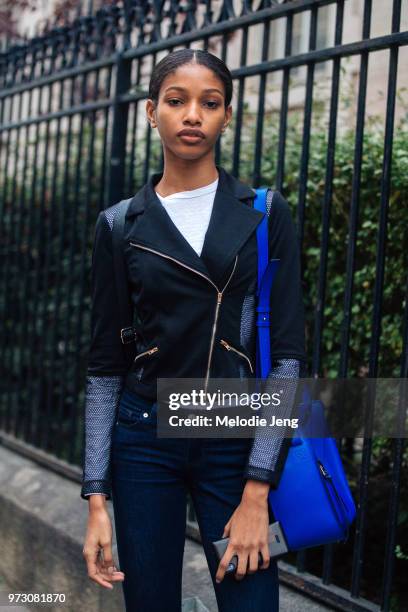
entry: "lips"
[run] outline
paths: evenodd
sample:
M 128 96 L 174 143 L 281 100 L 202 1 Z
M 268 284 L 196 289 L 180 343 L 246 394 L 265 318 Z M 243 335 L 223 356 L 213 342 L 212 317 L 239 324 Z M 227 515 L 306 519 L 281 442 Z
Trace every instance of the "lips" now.
M 202 134 L 204 133 L 198 130 L 186 129 L 181 131 L 178 134 L 179 137 L 202 138 L 206 137 Z
M 203 138 L 199 136 L 183 135 L 181 135 L 180 138 L 182 141 L 182 142 L 190 144 L 197 144 L 202 142 L 203 140 Z

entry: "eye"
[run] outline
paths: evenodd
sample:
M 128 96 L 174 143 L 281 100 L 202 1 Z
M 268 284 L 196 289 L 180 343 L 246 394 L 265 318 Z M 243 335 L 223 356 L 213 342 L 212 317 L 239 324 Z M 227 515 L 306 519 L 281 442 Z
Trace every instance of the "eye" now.
M 219 105 L 219 103 L 215 101 L 208 101 L 207 104 L 209 104 L 214 105 L 209 107 L 212 109 L 216 109 Z
M 210 106 L 209 107 L 210 109 L 214 109 L 218 108 L 219 104 L 219 102 L 215 101 L 208 101 L 204 103 Z M 180 101 L 182 104 L 182 100 L 173 98 L 174 99 L 168 99 L 167 101 L 170 106 L 177 106 Z

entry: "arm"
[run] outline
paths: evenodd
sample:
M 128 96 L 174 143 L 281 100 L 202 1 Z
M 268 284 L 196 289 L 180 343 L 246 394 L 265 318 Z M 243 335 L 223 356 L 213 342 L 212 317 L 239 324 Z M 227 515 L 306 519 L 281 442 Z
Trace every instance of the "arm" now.
M 265 391 L 270 393 L 278 387 L 275 379 L 279 379 L 279 389 L 283 389 L 282 400 L 280 406 L 263 407 L 262 414 L 269 422 L 272 415 L 283 418 L 290 418 L 293 412 L 296 389 L 294 382 L 301 374 L 306 358 L 304 329 L 305 325 L 300 270 L 300 259 L 297 236 L 288 203 L 279 192 L 274 192 L 268 224 L 269 230 L 269 257 L 279 259 L 279 267 L 272 286 L 270 303 L 271 319 L 270 333 L 272 368 L 265 386 Z M 285 437 L 285 428 L 275 428 L 270 432 L 256 431 L 244 476 L 250 481 L 266 482 L 273 488 L 277 488 L 290 444 L 290 439 Z
M 112 252 L 112 218 L 103 211 L 99 215 L 96 223 L 92 259 L 92 275 L 91 342 L 88 360 L 85 405 L 85 448 L 81 497 L 88 500 L 89 515 L 83 551 L 89 578 L 104 588 L 112 589 L 115 582 L 124 580 L 124 573 L 115 569 L 112 553 L 112 525 L 106 506 L 106 500 L 111 498 L 110 465 L 112 431 L 125 376 L 128 367 L 120 339 L 120 319 L 117 303 Z
M 112 220 L 102 211 L 99 215 L 96 223 L 92 259 L 91 292 L 91 341 L 88 360 L 85 401 L 85 448 L 81 497 L 85 499 L 97 494 L 110 500 L 110 464 L 111 436 L 125 375 L 128 367 L 120 339 L 120 318 L 117 303 L 112 252 Z
M 250 481 L 256 481 L 269 484 L 273 488 L 277 488 L 290 445 L 290 438 L 285 436 L 286 428 L 275 428 L 270 431 L 258 430 L 255 434 L 244 476 Z M 282 399 L 280 406 L 263 407 L 262 414 L 269 422 L 273 414 L 278 418 L 288 418 L 292 416 L 296 391 L 296 386 L 292 380 L 299 377 L 300 363 L 298 359 L 281 359 L 273 362 L 273 366 L 263 390 L 271 394 L 278 389 L 275 381 L 279 379 L 279 390 L 283 390 Z
M 269 257 L 281 259 L 271 292 L 271 344 L 272 368 L 265 385 L 265 392 L 276 390 L 277 380 L 283 392 L 278 415 L 277 406 L 263 407 L 262 414 L 268 421 L 272 414 L 281 417 L 291 417 L 297 387 L 293 382 L 301 373 L 301 363 L 305 361 L 304 320 L 300 273 L 300 265 L 296 233 L 288 205 L 279 192 L 275 192 L 269 221 Z M 224 578 L 226 568 L 232 556 L 238 553 L 238 566 L 235 576 L 237 580 L 258 570 L 258 552 L 262 554 L 263 562 L 259 569 L 268 569 L 270 561 L 268 542 L 268 527 L 269 523 L 268 494 L 270 487 L 277 488 L 290 444 L 290 438 L 285 438 L 285 428 L 273 428 L 273 435 L 260 428 L 255 433 L 244 474 L 246 481 L 240 503 L 225 526 L 223 537 L 230 537 L 229 545 L 217 569 L 216 581 L 221 582 Z M 248 306 L 244 304 L 243 325 L 245 332 L 241 343 L 248 346 L 252 341 L 248 336 L 255 328 L 255 304 L 247 310 Z

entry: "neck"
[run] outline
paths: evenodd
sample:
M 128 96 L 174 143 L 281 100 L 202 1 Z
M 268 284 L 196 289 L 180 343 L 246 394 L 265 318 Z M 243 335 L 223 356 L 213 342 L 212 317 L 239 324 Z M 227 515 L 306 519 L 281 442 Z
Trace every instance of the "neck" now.
M 157 193 L 163 197 L 182 191 L 188 191 L 200 188 L 213 182 L 218 178 L 218 172 L 212 156 L 211 159 L 188 160 L 177 158 L 170 160 L 165 160 L 163 175 L 154 188 Z

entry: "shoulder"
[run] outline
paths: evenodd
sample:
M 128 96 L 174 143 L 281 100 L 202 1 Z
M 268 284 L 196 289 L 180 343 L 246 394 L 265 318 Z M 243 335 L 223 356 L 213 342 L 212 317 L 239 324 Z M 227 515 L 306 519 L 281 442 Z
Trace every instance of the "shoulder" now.
M 288 202 L 284 197 L 280 191 L 272 189 L 271 208 L 271 213 L 273 212 L 279 215 L 291 214 L 290 206 Z
M 99 212 L 95 225 L 94 234 L 94 249 L 100 250 L 101 249 L 105 249 L 110 252 L 112 251 L 113 239 L 114 239 L 113 230 L 114 222 L 119 212 L 125 213 L 128 205 L 132 198 L 121 201 Z
M 293 216 L 291 206 L 281 192 L 277 190 L 271 190 L 271 196 L 267 210 L 268 211 L 269 221 L 270 226 L 274 226 L 289 225 L 293 223 Z
M 112 232 L 114 220 L 120 212 L 126 210 L 132 198 L 128 198 L 120 201 L 117 203 L 107 208 L 100 212 L 97 220 L 97 224 L 107 224 Z
M 290 225 L 293 223 L 292 211 L 288 202 L 280 191 L 271 188 L 268 189 L 266 197 L 266 213 L 268 217 L 268 225 L 271 230 Z M 254 206 L 254 198 L 248 200 L 248 204 L 252 207 Z M 255 196 L 256 194 L 256 189 L 252 189 Z
M 297 233 L 294 216 L 290 205 L 282 193 L 277 190 L 273 192 L 270 206 L 268 219 L 269 237 L 271 244 L 278 245 L 286 250 L 297 245 Z

